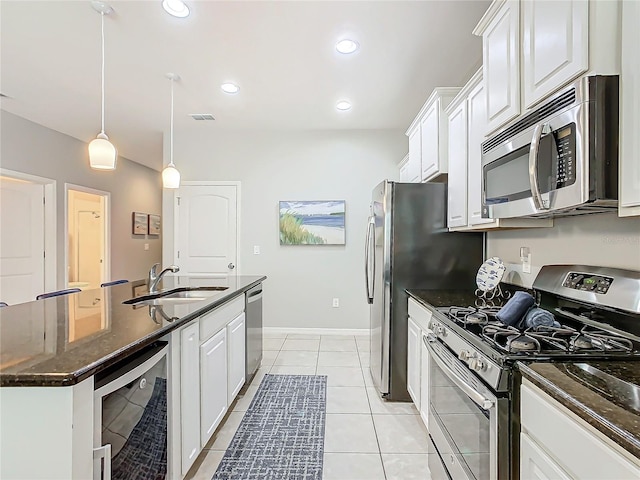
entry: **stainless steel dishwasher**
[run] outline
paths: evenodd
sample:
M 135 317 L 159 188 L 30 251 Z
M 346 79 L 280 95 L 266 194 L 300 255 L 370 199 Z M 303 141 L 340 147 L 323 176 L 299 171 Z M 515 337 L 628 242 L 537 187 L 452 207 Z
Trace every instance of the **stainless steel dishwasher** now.
M 255 374 L 261 363 L 263 339 L 262 330 L 262 283 L 246 291 L 245 301 L 246 329 L 246 358 L 245 380 L 248 384 Z

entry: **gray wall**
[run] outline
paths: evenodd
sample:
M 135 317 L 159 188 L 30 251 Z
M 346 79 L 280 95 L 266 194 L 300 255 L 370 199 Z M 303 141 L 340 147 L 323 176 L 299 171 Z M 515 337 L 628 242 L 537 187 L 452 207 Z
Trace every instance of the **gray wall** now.
M 622 268 L 640 271 L 640 217 L 618 218 L 615 213 L 556 219 L 553 228 L 527 229 L 492 232 L 487 234 L 488 256 L 497 256 L 507 263 L 520 264 L 519 251 L 521 246 L 530 248 L 531 254 L 532 271 L 530 275 L 518 272 L 510 277 L 512 283 L 530 286 L 538 268 L 546 264 L 581 264 Z
M 119 156 L 116 171 L 104 172 L 92 170 L 88 163 L 87 144 L 76 139 L 1 110 L 1 136 L 0 167 L 56 180 L 57 228 L 57 278 L 58 288 L 62 287 L 65 281 L 64 254 L 65 239 L 64 224 L 64 208 L 65 182 L 111 192 L 111 279 L 126 278 L 130 280 L 145 278 L 151 264 L 161 261 L 162 243 L 161 236 L 145 237 L 131 234 L 131 215 L 133 211 L 159 214 L 161 210 L 162 188 L 160 173 Z M 149 243 L 149 251 L 144 250 L 144 243 Z
M 407 138 L 401 131 L 287 131 L 259 132 L 215 131 L 204 129 L 178 132 L 174 139 L 174 158 L 183 180 L 241 181 L 241 239 L 239 259 L 242 274 L 267 274 L 264 299 L 264 321 L 266 327 L 367 329 L 369 325 L 369 311 L 364 289 L 364 243 L 371 191 L 384 178 L 398 178 L 397 164 L 407 152 Z M 283 200 L 346 200 L 346 246 L 280 246 L 278 228 L 278 201 Z M 164 263 L 170 263 L 172 247 L 167 236 L 164 247 Z M 163 216 L 168 223 L 172 208 L 165 195 Z M 340 298 L 340 308 L 332 308 L 333 297 Z M 261 246 L 261 255 L 253 255 L 253 245 Z

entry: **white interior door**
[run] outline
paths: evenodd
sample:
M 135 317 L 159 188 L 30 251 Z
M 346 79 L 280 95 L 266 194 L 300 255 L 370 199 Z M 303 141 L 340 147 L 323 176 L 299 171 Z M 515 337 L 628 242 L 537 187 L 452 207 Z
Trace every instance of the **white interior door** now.
M 175 235 L 176 243 L 174 261 L 184 275 L 198 275 L 213 274 L 225 278 L 236 275 L 238 219 L 238 189 L 236 185 L 182 185 L 176 195 L 176 210 Z
M 76 223 L 77 230 L 77 277 L 78 281 L 89 283 L 89 287 L 98 288 L 102 281 L 102 219 L 98 212 L 92 211 L 78 211 Z
M 0 300 L 9 304 L 21 303 L 34 300 L 37 295 L 45 291 L 44 280 L 44 253 L 45 249 L 44 238 L 44 185 L 1 177 L 0 182 Z

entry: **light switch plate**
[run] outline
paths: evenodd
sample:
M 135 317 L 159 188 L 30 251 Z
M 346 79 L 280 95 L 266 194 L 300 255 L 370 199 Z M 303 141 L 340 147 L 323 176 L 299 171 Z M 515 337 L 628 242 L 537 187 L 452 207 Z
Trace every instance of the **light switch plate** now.
M 253 248 L 253 251 L 254 255 L 259 255 L 260 253 L 260 246 L 255 245 Z

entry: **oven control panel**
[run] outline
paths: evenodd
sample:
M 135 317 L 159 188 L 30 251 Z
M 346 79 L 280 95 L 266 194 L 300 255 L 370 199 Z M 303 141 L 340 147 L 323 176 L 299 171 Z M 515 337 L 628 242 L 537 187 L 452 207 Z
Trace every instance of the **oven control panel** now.
M 599 275 L 593 275 L 588 273 L 574 272 L 569 272 L 566 277 L 563 286 L 571 289 L 594 292 L 601 294 L 606 294 L 608 291 L 610 286 L 614 279 L 610 277 Z

